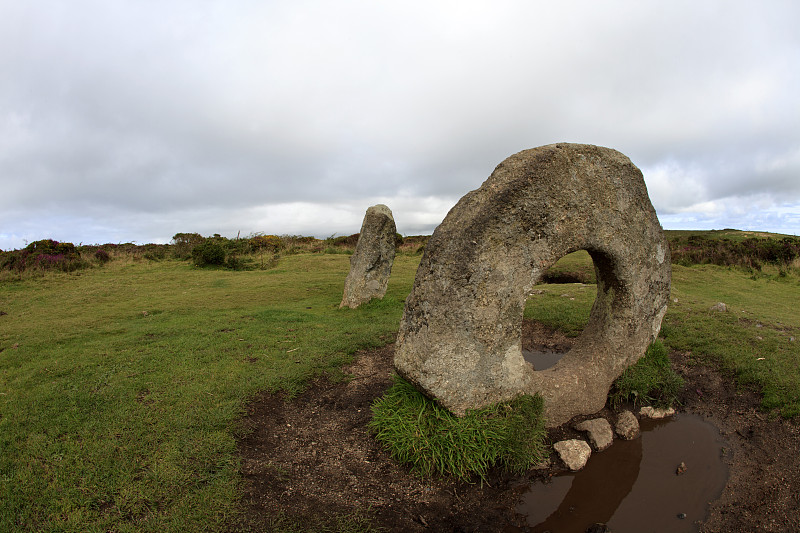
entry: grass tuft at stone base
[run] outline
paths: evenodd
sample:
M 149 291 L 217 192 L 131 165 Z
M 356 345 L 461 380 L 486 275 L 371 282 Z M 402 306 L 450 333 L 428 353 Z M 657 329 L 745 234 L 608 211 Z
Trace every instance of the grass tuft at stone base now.
M 542 413 L 544 400 L 539 396 L 523 396 L 479 410 L 468 411 L 464 417 L 457 417 L 420 393 L 413 385 L 399 377 L 395 377 L 395 382 L 384 395 L 372 404 L 373 418 L 370 425 L 376 436 L 396 460 L 411 465 L 412 469 L 423 476 L 452 475 L 460 479 L 468 479 L 474 474 L 485 480 L 491 466 L 498 465 L 512 472 L 522 472 L 539 462 L 545 454 L 544 448 L 545 428 Z
M 611 404 L 618 405 L 625 401 L 631 401 L 636 405 L 652 405 L 658 407 L 671 407 L 677 400 L 678 396 L 684 385 L 684 380 L 672 369 L 667 350 L 661 341 L 657 340 L 649 346 L 644 356 L 634 365 L 628 368 L 624 372 L 615 382 L 610 395 Z

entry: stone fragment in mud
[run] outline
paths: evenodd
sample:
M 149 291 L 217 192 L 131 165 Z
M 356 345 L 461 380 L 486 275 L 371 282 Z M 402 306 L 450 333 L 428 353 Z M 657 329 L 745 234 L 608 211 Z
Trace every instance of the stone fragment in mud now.
M 632 440 L 636 438 L 640 435 L 640 428 L 639 423 L 635 415 L 629 410 L 623 410 L 618 416 L 615 428 L 616 433 L 624 440 Z
M 671 416 L 675 414 L 674 408 L 662 409 L 664 408 L 654 408 L 650 406 L 646 406 L 641 408 L 639 413 L 641 417 L 645 417 L 653 419 L 662 419 Z
M 606 419 L 601 417 L 596 419 L 588 420 L 582 422 L 575 425 L 575 429 L 587 433 L 591 444 L 595 451 L 602 451 L 609 447 L 613 442 L 613 432 L 609 423 Z
M 558 442 L 554 444 L 554 450 L 558 453 L 560 458 L 571 471 L 577 471 L 583 468 L 586 464 L 591 454 L 591 448 L 585 441 L 578 439 L 572 439 Z

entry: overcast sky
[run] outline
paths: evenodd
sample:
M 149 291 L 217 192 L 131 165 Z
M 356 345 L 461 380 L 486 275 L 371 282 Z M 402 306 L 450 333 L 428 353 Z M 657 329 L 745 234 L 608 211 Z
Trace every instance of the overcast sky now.
M 393 211 L 399 232 L 407 235 L 430 233 L 462 195 L 480 186 L 500 161 L 521 150 L 561 141 L 595 144 L 621 150 L 643 171 L 652 202 L 665 229 L 745 229 L 800 234 L 800 1 L 782 1 L 459 1 L 69 0 L 0 0 L 0 249 L 22 248 L 28 241 L 49 238 L 77 243 L 168 242 L 178 231 L 231 236 L 260 233 L 326 236 L 356 233 L 368 206 L 385 202 Z

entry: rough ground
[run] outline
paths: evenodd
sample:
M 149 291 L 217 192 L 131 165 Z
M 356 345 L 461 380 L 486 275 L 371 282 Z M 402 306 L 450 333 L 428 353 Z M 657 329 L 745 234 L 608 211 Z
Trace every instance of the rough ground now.
M 362 518 L 386 531 L 523 531 L 521 518 L 513 513 L 521 491 L 531 480 L 545 478 L 562 468 L 553 456 L 550 470 L 532 471 L 524 476 L 508 476 L 495 471 L 486 483 L 470 483 L 441 479 L 421 479 L 404 466 L 394 463 L 369 434 L 370 404 L 391 385 L 393 345 L 360 354 L 346 371 L 352 377 L 335 383 L 323 378 L 315 382 L 301 395 L 289 402 L 281 395 L 264 394 L 253 401 L 244 422 L 248 434 L 239 443 L 244 494 L 241 516 L 229 526 L 231 531 L 271 531 L 278 525 L 302 524 L 300 531 L 335 525 L 338 517 Z M 717 532 L 758 531 L 779 532 L 800 531 L 800 428 L 797 423 L 773 418 L 759 410 L 759 397 L 751 391 L 738 391 L 730 380 L 711 368 L 689 364 L 686 354 L 674 353 L 674 367 L 686 378 L 681 410 L 703 415 L 717 426 L 729 444 L 727 459 L 730 466 L 730 479 L 720 499 L 713 503 L 701 531 Z M 523 331 L 523 346 L 528 349 L 568 349 L 570 340 L 527 321 Z M 569 430 L 557 428 L 550 432 L 553 439 L 571 434 Z M 532 345 L 534 336 L 541 344 Z

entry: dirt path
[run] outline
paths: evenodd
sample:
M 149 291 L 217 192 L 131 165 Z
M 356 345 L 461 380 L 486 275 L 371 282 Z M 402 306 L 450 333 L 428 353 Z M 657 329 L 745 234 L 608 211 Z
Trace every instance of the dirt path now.
M 513 514 L 522 489 L 535 479 L 551 475 L 560 468 L 555 457 L 551 470 L 530 472 L 524 476 L 509 476 L 495 471 L 486 482 L 473 484 L 445 479 L 423 480 L 389 458 L 368 432 L 371 403 L 391 385 L 393 345 L 357 355 L 355 363 L 346 370 L 353 378 L 335 384 L 323 379 L 312 384 L 304 394 L 287 403 L 281 395 L 263 395 L 251 402 L 244 423 L 251 431 L 239 444 L 244 493 L 241 517 L 231 525 L 231 531 L 270 531 L 276 515 L 307 527 L 331 525 L 337 516 L 363 516 L 387 531 L 521 531 L 521 518 Z M 796 423 L 772 419 L 758 410 L 759 398 L 751 392 L 738 393 L 732 383 L 710 368 L 688 365 L 686 356 L 673 353 L 674 365 L 687 381 L 682 410 L 700 414 L 716 424 L 729 444 L 730 479 L 720 499 L 712 504 L 708 518 L 700 531 L 800 531 L 800 429 Z M 541 325 L 526 323 L 523 333 L 523 345 L 535 336 L 542 347 L 565 349 L 570 340 L 544 330 Z M 564 429 L 552 431 L 552 435 L 570 433 Z

